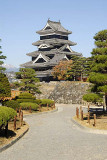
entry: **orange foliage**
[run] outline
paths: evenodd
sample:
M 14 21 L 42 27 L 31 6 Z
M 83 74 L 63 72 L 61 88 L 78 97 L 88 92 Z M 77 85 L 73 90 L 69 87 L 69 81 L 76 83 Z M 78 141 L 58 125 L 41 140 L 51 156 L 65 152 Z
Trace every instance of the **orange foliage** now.
M 58 78 L 58 80 L 65 80 L 70 76 L 66 74 L 68 73 L 67 72 L 70 68 L 71 70 L 72 60 L 68 60 L 70 61 L 62 61 L 57 65 L 54 67 L 53 66 L 53 70 L 52 74 L 54 78 Z

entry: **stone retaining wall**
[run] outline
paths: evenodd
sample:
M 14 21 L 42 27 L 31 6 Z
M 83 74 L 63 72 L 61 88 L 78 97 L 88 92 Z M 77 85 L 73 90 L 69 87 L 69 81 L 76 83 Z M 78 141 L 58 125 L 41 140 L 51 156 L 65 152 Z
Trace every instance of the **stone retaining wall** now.
M 48 82 L 50 83 L 41 82 L 41 86 L 40 89 L 42 93 L 41 95 L 37 95 L 37 98 L 41 99 L 44 98 L 48 98 L 54 100 L 55 100 L 56 103 L 62 103 L 67 104 L 71 103 L 74 104 L 78 104 L 76 103 L 80 104 L 84 101 L 82 101 L 82 96 L 86 93 L 87 93 L 88 88 L 89 90 L 90 83 L 86 82 L 75 82 L 67 81 L 64 81 L 60 82 Z

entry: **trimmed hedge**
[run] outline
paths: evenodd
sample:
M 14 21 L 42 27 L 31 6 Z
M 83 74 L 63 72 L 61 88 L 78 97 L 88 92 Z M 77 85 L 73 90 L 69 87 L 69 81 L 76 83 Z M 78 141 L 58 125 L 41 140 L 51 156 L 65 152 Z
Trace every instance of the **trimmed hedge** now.
M 36 102 L 32 99 L 17 99 L 16 101 L 19 103 L 28 102 L 33 102 L 31 103 Z
M 8 107 L 13 108 L 15 111 L 17 107 L 18 110 L 20 106 L 18 102 L 13 100 L 8 101 L 4 102 L 4 105 Z
M 21 93 L 17 98 L 17 102 L 19 103 L 28 102 L 34 102 L 35 98 L 36 99 L 31 93 L 23 92 L 25 93 Z
M 11 108 L 3 106 L 0 106 L 0 126 L 5 125 L 6 127 L 7 122 L 12 119 L 15 118 L 13 117 L 17 115 L 17 114 L 15 110 Z
M 85 94 L 83 97 L 83 101 L 84 100 L 88 102 L 93 102 L 94 103 L 103 101 L 102 100 L 102 99 L 98 94 L 92 93 L 88 93 L 89 94 Z
M 50 106 L 54 104 L 54 101 L 49 99 L 41 99 L 41 105 L 43 106 L 47 106 L 47 104 Z
M 18 99 L 35 99 L 35 98 L 31 93 L 25 92 L 23 93 L 21 93 L 18 97 Z
M 41 104 L 41 99 L 37 99 L 33 101 L 35 102 L 33 103 Z
M 29 110 L 30 105 L 31 107 L 31 109 L 35 111 L 37 111 L 37 110 L 39 106 L 38 104 L 29 102 L 22 102 L 24 103 L 20 103 L 20 107 L 21 106 L 23 110 Z

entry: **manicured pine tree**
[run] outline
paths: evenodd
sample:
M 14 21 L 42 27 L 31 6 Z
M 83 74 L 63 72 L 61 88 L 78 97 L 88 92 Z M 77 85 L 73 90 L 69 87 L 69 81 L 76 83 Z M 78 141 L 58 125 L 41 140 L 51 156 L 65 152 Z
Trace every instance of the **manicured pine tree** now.
M 67 74 L 68 74 L 70 78 L 68 79 L 74 79 L 74 81 L 79 79 L 78 78 L 82 79 L 80 80 L 82 81 L 84 77 L 88 77 L 90 72 L 90 70 L 91 58 L 81 57 L 79 57 L 74 55 L 70 58 L 72 59 L 72 64 L 70 69 L 68 69 Z
M 19 72 L 16 72 L 16 78 L 21 80 L 21 83 L 19 83 L 20 87 L 18 88 L 23 91 L 29 91 L 29 93 L 35 94 L 36 93 L 40 93 L 40 91 L 38 87 L 39 87 L 39 83 L 38 85 L 39 80 L 36 76 L 35 70 L 30 68 L 20 68 Z
M 91 94 L 95 95 L 96 101 L 98 101 L 103 93 L 104 97 L 104 103 L 106 107 L 107 105 L 107 30 L 101 30 L 103 31 L 99 31 L 94 37 L 95 41 L 95 45 L 98 46 L 92 50 L 94 51 L 91 52 L 93 60 L 92 69 L 91 68 L 92 73 L 90 74 L 89 81 L 94 84 L 94 85 L 91 90 L 93 93 Z M 89 98 L 87 93 L 87 98 L 85 99 Z M 94 93 L 96 94 L 93 94 Z
M 4 62 L 1 60 L 6 59 L 6 56 L 2 55 L 1 46 L 0 47 L 0 74 L 2 71 L 6 71 L 5 70 L 4 66 L 3 68 L 2 65 Z M 0 40 L 1 42 L 1 38 Z
M 6 68 L 2 67 L 3 62 L 4 63 L 2 60 L 6 59 L 6 56 L 2 55 L 2 51 L 0 50 L 0 97 L 10 97 L 11 95 L 10 85 L 8 79 L 4 73 L 2 72 L 6 70 L 4 69 Z M 0 48 L 1 49 L 1 45 Z

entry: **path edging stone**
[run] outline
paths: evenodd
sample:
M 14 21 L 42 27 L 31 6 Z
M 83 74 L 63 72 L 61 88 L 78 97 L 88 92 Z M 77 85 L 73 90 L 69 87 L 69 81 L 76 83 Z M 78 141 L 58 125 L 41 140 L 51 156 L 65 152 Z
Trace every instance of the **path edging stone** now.
M 0 152 L 4 151 L 5 150 L 10 147 L 20 139 L 28 132 L 29 128 L 29 126 L 20 136 L 13 140 L 9 143 L 5 145 L 0 148 Z
M 24 117 L 35 115 L 39 115 L 43 114 L 52 113 L 58 111 L 58 107 L 57 106 L 54 110 L 50 111 L 41 112 L 37 113 L 27 114 L 29 115 L 24 115 Z

